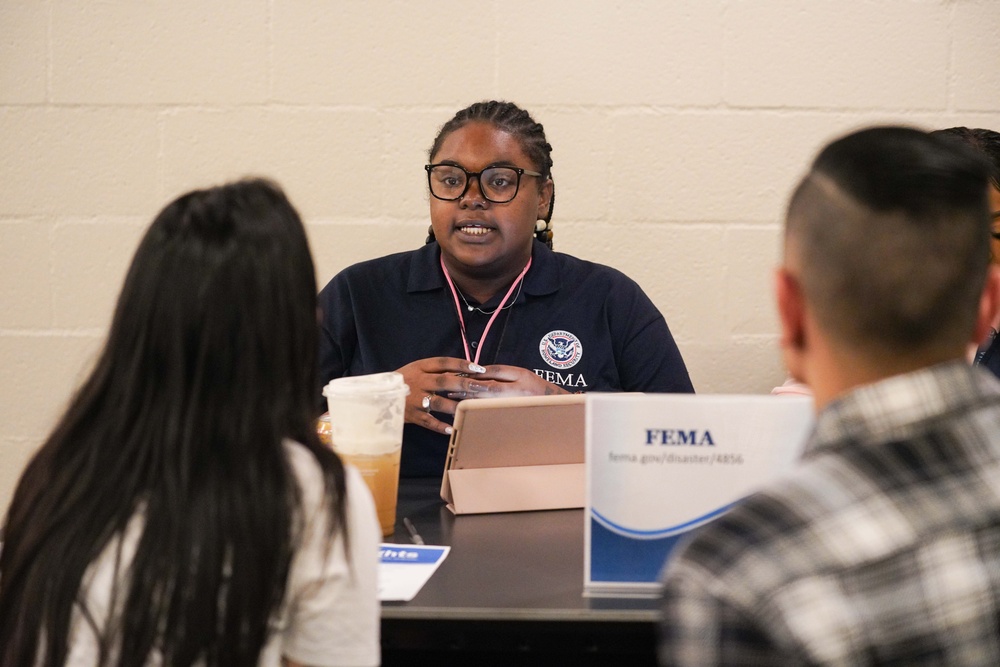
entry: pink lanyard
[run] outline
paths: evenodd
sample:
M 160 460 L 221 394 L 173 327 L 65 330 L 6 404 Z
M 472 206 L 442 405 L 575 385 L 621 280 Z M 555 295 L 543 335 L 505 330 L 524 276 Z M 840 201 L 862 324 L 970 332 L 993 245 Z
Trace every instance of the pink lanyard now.
M 454 302 L 459 319 L 466 359 L 478 365 L 481 352 L 484 348 L 486 339 L 492 325 L 518 285 L 523 279 L 530 267 L 532 262 L 531 257 L 517 278 L 512 284 L 503 299 L 490 318 L 483 333 L 474 359 L 471 357 L 462 310 L 460 306 L 457 290 L 443 261 L 443 257 L 439 256 L 440 264 L 452 293 Z

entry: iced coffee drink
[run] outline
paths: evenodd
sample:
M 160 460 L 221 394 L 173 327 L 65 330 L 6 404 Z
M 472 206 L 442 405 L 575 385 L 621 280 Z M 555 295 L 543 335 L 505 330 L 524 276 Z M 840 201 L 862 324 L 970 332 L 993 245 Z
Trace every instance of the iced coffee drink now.
M 322 390 L 328 401 L 331 445 L 341 458 L 355 466 L 361 473 L 373 495 L 383 535 L 387 536 L 394 533 L 405 400 L 409 390 L 400 373 L 384 373 L 334 379 Z

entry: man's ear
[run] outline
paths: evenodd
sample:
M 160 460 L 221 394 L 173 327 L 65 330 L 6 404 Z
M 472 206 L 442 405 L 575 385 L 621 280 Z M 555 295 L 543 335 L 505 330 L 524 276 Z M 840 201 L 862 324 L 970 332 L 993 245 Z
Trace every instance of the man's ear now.
M 775 290 L 781 327 L 780 343 L 782 348 L 801 349 L 804 345 L 804 303 L 800 285 L 797 279 L 784 267 L 779 267 L 775 273 Z
M 989 268 L 983 291 L 980 298 L 979 307 L 972 343 L 979 344 L 986 338 L 992 328 L 996 328 L 1000 314 L 1000 267 L 992 263 Z
M 793 378 L 801 382 L 808 381 L 804 376 L 804 361 L 803 354 L 806 348 L 805 303 L 800 284 L 797 278 L 784 267 L 779 267 L 775 273 L 775 292 L 781 329 L 779 342 L 783 353 L 784 362 L 789 373 Z

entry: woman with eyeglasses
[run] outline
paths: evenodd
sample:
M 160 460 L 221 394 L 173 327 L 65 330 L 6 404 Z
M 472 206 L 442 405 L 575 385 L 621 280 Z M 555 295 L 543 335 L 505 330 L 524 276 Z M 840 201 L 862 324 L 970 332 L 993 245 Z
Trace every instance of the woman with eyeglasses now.
M 317 337 L 314 271 L 302 223 L 280 188 L 266 181 L 252 180 L 185 194 L 167 206 L 148 228 L 128 272 L 106 343 L 96 366 L 23 474 L 8 511 L 0 556 L 0 665 L 378 665 L 380 660 L 376 567 L 380 531 L 369 491 L 358 473 L 318 443 L 313 417 Z
M 401 477 L 441 477 L 456 403 L 463 399 L 602 391 L 693 392 L 687 369 L 662 315 L 635 282 L 614 269 L 551 251 L 554 192 L 551 151 L 542 127 L 525 111 L 510 102 L 480 102 L 460 111 L 442 127 L 432 145 L 425 170 L 429 191 L 431 230 L 425 247 L 357 264 L 339 273 L 320 293 L 323 322 L 320 343 L 320 376 L 324 382 L 337 377 L 398 370 L 409 386 L 401 465 Z

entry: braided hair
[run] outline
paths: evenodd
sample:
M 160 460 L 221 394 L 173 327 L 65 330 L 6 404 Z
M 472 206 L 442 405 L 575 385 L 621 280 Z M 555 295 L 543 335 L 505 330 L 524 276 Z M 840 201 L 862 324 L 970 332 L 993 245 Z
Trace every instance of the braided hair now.
M 429 152 L 430 160 L 439 151 L 443 142 L 448 135 L 471 122 L 484 122 L 516 137 L 525 153 L 539 172 L 541 181 L 552 180 L 551 169 L 553 162 L 551 156 L 552 146 L 547 142 L 543 126 L 532 118 L 529 113 L 511 102 L 493 100 L 474 103 L 456 113 L 454 117 L 442 126 Z M 555 190 L 554 183 L 547 213 L 536 225 L 535 237 L 551 249 L 553 234 L 551 227 L 551 220 L 554 208 Z M 433 232 L 430 228 L 426 243 L 435 241 Z

